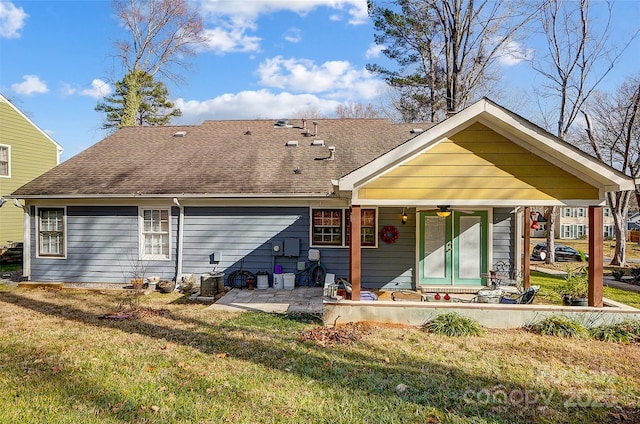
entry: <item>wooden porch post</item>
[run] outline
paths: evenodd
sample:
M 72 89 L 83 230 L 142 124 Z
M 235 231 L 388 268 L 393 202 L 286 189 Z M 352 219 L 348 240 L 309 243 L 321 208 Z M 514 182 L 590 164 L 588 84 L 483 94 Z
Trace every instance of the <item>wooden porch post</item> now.
M 524 289 L 528 289 L 530 286 L 530 242 L 531 220 L 531 207 L 524 207 L 524 217 L 523 242 L 523 281 L 522 281 Z
M 589 236 L 588 283 L 588 306 L 603 307 L 603 206 L 589 206 Z
M 361 281 L 361 209 L 361 205 L 352 205 L 351 210 L 350 227 L 350 243 L 349 272 L 352 289 L 352 300 L 356 301 L 360 301 Z

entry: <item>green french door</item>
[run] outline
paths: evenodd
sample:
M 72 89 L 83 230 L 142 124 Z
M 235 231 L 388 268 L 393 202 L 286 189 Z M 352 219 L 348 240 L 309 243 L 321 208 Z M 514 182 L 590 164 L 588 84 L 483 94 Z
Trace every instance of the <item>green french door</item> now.
M 487 237 L 488 215 L 487 211 L 472 211 L 466 212 L 453 211 L 448 217 L 437 216 L 435 212 L 420 212 L 419 261 L 418 281 L 420 285 L 428 285 L 439 286 L 456 285 L 463 286 L 483 284 L 482 274 L 487 273 Z

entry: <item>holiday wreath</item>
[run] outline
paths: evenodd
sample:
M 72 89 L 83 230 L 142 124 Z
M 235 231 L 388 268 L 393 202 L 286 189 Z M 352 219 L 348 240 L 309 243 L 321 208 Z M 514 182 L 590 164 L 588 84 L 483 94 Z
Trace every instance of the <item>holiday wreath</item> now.
M 392 244 L 396 242 L 398 238 L 399 234 L 397 228 L 391 225 L 387 225 L 382 228 L 380 232 L 380 237 L 383 242 L 387 244 Z

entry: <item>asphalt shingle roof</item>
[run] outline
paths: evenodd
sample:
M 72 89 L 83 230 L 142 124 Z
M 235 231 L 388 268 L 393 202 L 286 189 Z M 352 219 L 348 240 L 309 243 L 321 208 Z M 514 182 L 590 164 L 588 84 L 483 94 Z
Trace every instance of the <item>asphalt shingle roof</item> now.
M 428 128 L 421 124 L 394 124 L 384 119 L 317 119 L 317 128 L 310 119 L 305 126 L 310 134 L 305 136 L 301 120 L 292 120 L 293 128 L 274 127 L 276 120 L 207 121 L 198 126 L 132 127 L 122 129 L 16 190 L 14 196 L 79 196 L 189 195 L 214 196 L 253 195 L 330 195 L 333 191 L 331 181 L 347 174 L 417 135 L 410 130 L 416 127 Z M 330 156 L 328 146 L 335 146 L 335 160 L 318 160 Z M 324 140 L 324 147 L 311 146 L 313 140 Z M 287 147 L 286 142 L 298 140 L 298 147 Z M 184 137 L 173 136 L 180 131 L 187 132 Z

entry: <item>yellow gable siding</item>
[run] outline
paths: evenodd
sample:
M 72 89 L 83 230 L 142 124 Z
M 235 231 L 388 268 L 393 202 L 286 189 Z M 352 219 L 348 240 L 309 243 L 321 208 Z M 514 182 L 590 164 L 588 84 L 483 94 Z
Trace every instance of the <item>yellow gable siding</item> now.
M 564 199 L 599 199 L 598 189 L 578 179 L 562 169 L 518 146 L 499 134 L 480 124 L 475 124 L 460 133 L 440 143 L 409 161 L 360 188 L 358 196 L 362 199 L 444 199 L 541 200 Z
M 0 100 L 0 144 L 10 146 L 10 178 L 0 177 L 0 196 L 10 194 L 16 189 L 52 168 L 57 164 L 57 146 L 27 120 L 13 109 L 10 105 Z M 9 241 L 23 241 L 23 217 L 22 210 L 13 206 L 10 201 L 0 209 L 0 246 L 4 245 Z

